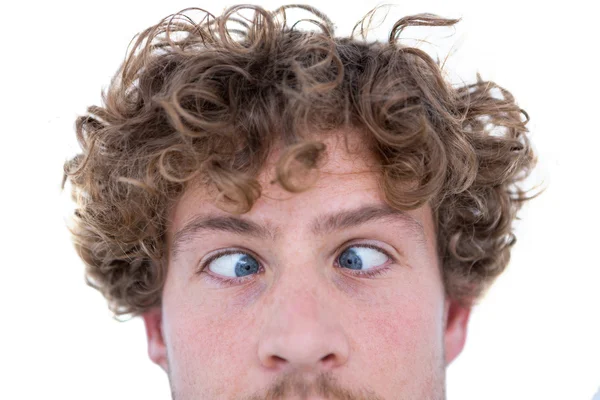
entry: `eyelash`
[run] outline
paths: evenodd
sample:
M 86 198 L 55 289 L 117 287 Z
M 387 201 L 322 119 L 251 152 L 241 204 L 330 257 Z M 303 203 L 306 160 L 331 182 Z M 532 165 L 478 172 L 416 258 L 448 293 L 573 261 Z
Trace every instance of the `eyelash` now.
M 205 274 L 206 279 L 221 286 L 226 287 L 242 284 L 254 278 L 254 274 L 236 278 L 226 277 L 218 277 L 207 272 L 205 270 L 211 262 L 220 257 L 230 254 L 248 254 L 255 258 L 257 258 L 249 252 L 240 250 L 225 250 L 212 256 L 199 267 L 198 274 Z M 369 278 L 373 278 L 385 273 L 390 269 L 390 265 L 371 270 L 356 270 L 348 273 L 355 276 Z M 340 254 L 352 247 L 361 247 L 374 249 L 386 255 L 390 260 L 394 260 L 392 256 L 386 251 L 379 247 L 368 244 L 353 244 L 344 248 L 339 254 Z M 263 266 L 261 264 L 259 273 L 263 271 Z M 335 263 L 337 265 L 338 254 Z M 342 269 L 339 265 L 338 268 Z

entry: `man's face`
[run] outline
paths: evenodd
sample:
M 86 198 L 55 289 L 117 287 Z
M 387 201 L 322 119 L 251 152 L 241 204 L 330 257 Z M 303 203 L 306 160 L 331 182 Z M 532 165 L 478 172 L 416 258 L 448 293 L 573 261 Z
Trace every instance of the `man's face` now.
M 207 192 L 201 188 L 188 190 L 176 205 L 168 230 L 169 256 L 168 273 L 162 296 L 162 309 L 154 309 L 144 315 L 149 343 L 150 358 L 167 371 L 175 400 L 202 399 L 444 399 L 445 366 L 460 353 L 464 343 L 469 310 L 445 298 L 437 259 L 434 224 L 429 206 L 403 213 L 392 211 L 386 204 L 366 152 L 347 153 L 337 134 L 326 138 L 327 157 L 316 183 L 306 192 L 291 194 L 272 182 L 274 175 L 272 163 L 278 156 L 274 154 L 261 176 L 262 194 L 249 213 L 236 216 L 216 207 Z M 359 150 L 358 138 L 349 142 Z

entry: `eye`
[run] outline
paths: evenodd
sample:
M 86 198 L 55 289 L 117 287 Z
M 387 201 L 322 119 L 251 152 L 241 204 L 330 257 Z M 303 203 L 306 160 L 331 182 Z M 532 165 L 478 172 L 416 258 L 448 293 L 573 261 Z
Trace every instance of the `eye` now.
M 369 270 L 379 266 L 387 262 L 390 258 L 387 254 L 380 250 L 370 246 L 360 245 L 362 246 L 356 246 L 350 247 L 343 251 L 338 258 L 338 263 L 341 268 L 347 268 L 353 270 Z
M 241 277 L 257 273 L 260 268 L 260 266 L 257 260 L 248 254 L 236 252 L 237 253 L 229 253 L 217 255 L 207 263 L 207 268 L 213 273 L 227 277 L 234 278 Z

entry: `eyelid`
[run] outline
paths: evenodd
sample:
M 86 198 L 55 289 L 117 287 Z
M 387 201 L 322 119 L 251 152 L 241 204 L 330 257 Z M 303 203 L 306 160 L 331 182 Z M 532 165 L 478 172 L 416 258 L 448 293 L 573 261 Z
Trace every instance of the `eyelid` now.
M 394 264 L 398 264 L 397 258 L 391 255 L 389 251 L 380 246 L 369 243 L 361 242 L 354 242 L 356 243 L 347 244 L 341 248 L 341 251 L 336 253 L 334 260 L 334 264 L 337 269 L 341 270 L 343 274 L 362 279 L 373 279 L 388 272 L 392 269 Z M 380 252 L 387 257 L 387 261 L 382 264 L 370 269 L 353 270 L 344 268 L 340 266 L 338 260 L 343 252 L 353 247 L 358 248 L 362 247 L 365 248 L 369 248 Z
M 233 254 L 245 254 L 250 256 L 254 258 L 258 263 L 260 268 L 263 268 L 263 263 L 261 259 L 253 252 L 248 249 L 241 247 L 231 248 L 218 250 L 213 254 L 209 255 L 208 258 L 204 261 L 201 260 L 197 269 L 196 270 L 196 274 L 202 273 L 210 264 L 213 261 L 220 257 Z
M 373 244 L 373 240 L 363 239 L 354 239 L 347 241 L 339 247 L 334 251 L 335 260 L 345 251 L 350 248 L 355 247 L 361 247 L 370 248 L 378 251 L 382 253 L 387 256 L 390 260 L 394 262 L 398 262 L 397 257 L 393 256 L 390 251 L 384 248 L 384 246 Z

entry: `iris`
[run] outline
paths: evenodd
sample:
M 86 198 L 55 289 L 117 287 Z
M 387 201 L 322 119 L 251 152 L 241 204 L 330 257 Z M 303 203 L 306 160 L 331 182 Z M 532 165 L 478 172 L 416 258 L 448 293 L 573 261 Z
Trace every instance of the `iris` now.
M 237 277 L 245 276 L 259 272 L 259 264 L 255 259 L 250 256 L 246 254 L 240 257 L 235 265 L 235 273 Z
M 358 270 L 362 269 L 362 264 L 363 266 L 362 260 L 355 250 L 353 248 L 349 248 L 342 253 L 339 258 L 339 262 L 340 266 L 345 267 L 351 269 Z

